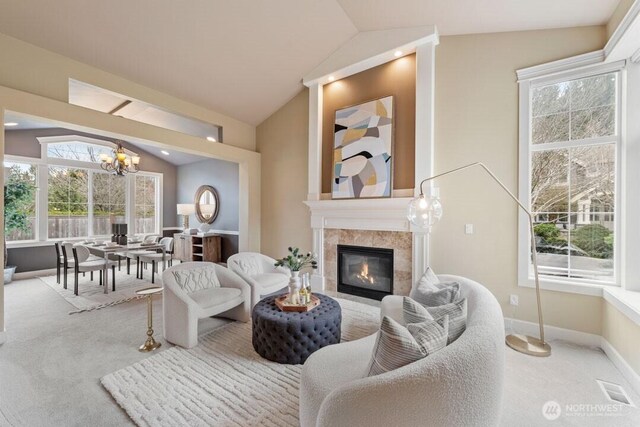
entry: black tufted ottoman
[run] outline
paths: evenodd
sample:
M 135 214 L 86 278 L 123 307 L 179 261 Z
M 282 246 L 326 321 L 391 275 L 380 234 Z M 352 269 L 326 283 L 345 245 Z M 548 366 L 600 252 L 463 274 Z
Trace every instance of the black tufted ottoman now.
M 267 297 L 254 306 L 252 313 L 252 343 L 256 352 L 266 359 L 283 364 L 303 364 L 312 353 L 323 347 L 340 342 L 342 313 L 340 306 L 333 298 L 320 294 L 315 294 L 321 301 L 319 306 L 308 312 L 301 313 L 295 312 L 282 312 L 275 304 L 275 297 Z

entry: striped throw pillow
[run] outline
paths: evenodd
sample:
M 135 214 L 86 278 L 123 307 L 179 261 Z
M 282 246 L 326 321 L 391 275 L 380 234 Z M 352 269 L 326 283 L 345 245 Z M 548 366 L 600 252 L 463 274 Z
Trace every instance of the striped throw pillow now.
M 444 327 L 433 320 L 427 320 L 421 323 L 408 324 L 407 329 L 389 317 L 385 316 L 380 327 L 373 353 L 368 376 L 373 376 L 393 370 L 417 361 L 445 347 L 448 335 L 447 326 L 449 322 L 444 322 Z
M 467 318 L 467 299 L 463 298 L 452 303 L 443 305 L 436 307 L 428 307 L 426 308 L 436 322 L 442 325 L 443 327 L 448 324 L 448 336 L 449 334 L 447 345 L 450 344 L 460 337 L 466 328 Z
M 427 320 L 433 320 L 433 317 L 425 307 L 412 299 L 408 297 L 403 297 L 403 313 L 404 323 L 408 325 L 412 323 L 419 323 L 423 322 Z

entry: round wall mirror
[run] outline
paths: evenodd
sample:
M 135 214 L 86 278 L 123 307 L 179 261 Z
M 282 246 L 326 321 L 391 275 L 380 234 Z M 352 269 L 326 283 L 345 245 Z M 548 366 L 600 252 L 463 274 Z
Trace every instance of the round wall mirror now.
M 219 211 L 219 199 L 217 191 L 212 186 L 206 185 L 201 185 L 196 192 L 194 204 L 195 204 L 195 213 L 198 220 L 204 224 L 212 224 L 215 220 Z

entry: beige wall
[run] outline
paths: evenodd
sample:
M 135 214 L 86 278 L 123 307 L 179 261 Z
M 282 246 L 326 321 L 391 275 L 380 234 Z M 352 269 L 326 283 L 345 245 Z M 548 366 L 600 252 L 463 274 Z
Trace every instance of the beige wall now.
M 640 374 L 640 327 L 625 315 L 608 302 L 602 299 L 603 313 L 603 328 L 602 335 L 620 354 L 636 373 Z
M 585 27 L 581 28 L 464 36 L 442 37 L 436 52 L 435 173 L 473 162 L 482 161 L 515 192 L 518 184 L 518 87 L 515 73 L 517 69 L 601 49 L 606 41 L 605 27 Z M 431 264 L 437 272 L 455 273 L 475 279 L 489 288 L 501 303 L 505 316 L 528 321 L 537 321 L 534 290 L 517 286 L 517 206 L 480 170 L 471 170 L 458 175 L 438 180 L 445 212 L 442 219 L 434 229 L 431 244 Z M 602 315 L 601 298 L 565 293 L 545 291 L 541 294 L 546 324 L 597 334 L 601 333 Z M 508 303 L 510 293 L 519 295 L 520 305 L 515 311 Z M 465 223 L 475 224 L 475 234 L 464 235 Z
M 263 167 L 261 175 L 263 192 L 262 197 L 262 222 L 261 249 L 263 253 L 276 258 L 284 256 L 288 246 L 296 246 L 306 251 L 312 249 L 312 236 L 310 226 L 310 214 L 308 208 L 301 201 L 306 200 L 308 185 L 308 90 L 305 89 L 274 114 L 257 127 L 257 149 L 261 154 Z
M 224 143 L 249 150 L 255 150 L 255 127 L 211 110 L 186 102 L 171 96 L 82 63 L 7 36 L 0 33 L 0 85 L 68 103 L 68 78 L 79 80 L 153 104 L 181 114 L 199 119 L 222 126 Z
M 636 0 L 620 0 L 620 1 L 617 7 L 608 22 L 606 26 L 607 38 L 611 36 L 618 26 L 630 8 Z

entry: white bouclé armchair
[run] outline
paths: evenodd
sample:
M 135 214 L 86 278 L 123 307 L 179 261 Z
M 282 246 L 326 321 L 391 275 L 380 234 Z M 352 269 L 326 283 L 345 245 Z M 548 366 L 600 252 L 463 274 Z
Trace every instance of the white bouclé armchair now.
M 290 273 L 287 269 L 280 267 L 275 267 L 276 260 L 260 253 L 246 252 L 241 252 L 228 258 L 227 263 L 228 267 L 244 279 L 251 286 L 251 308 L 265 296 L 281 290 L 287 286 L 290 278 Z
M 210 262 L 187 262 L 171 267 L 163 272 L 162 277 L 164 287 L 163 296 L 163 327 L 165 339 L 174 344 L 187 348 L 195 347 L 198 342 L 198 320 L 206 317 L 218 316 L 245 322 L 250 321 L 250 303 L 251 289 L 245 281 L 225 267 Z
M 504 322 L 500 305 L 490 291 L 476 282 L 458 276 L 439 276 L 441 281 L 455 281 L 460 283 L 461 296 L 468 298 L 467 330 L 454 342 L 433 354 L 395 370 L 371 377 L 367 376 L 374 346 L 376 342 L 376 334 L 359 340 L 328 346 L 311 355 L 304 364 L 301 377 L 300 400 L 300 423 L 302 427 L 417 426 L 498 426 L 500 419 L 504 380 L 505 357 Z M 381 313 L 402 322 L 402 296 L 388 296 L 382 300 Z

